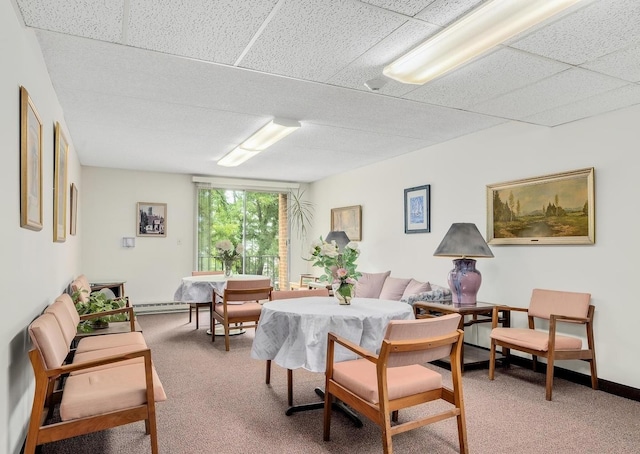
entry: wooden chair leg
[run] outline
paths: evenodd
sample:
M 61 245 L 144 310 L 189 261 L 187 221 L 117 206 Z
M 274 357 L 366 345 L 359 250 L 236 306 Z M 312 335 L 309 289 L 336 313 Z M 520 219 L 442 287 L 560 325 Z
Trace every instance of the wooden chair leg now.
M 266 363 L 266 371 L 265 382 L 266 384 L 270 384 L 271 366 L 271 360 L 267 360 Z
M 595 358 L 592 358 L 590 361 L 591 379 L 592 389 L 597 390 L 598 388 L 598 380 L 596 364 Z
M 323 429 L 323 441 L 330 441 L 330 427 L 331 423 L 332 403 L 332 397 L 328 390 L 325 386 L 325 402 L 324 406 Z
M 193 306 L 189 305 L 189 323 L 193 322 L 192 321 L 192 307 Z
M 551 402 L 552 398 L 552 390 L 554 374 L 554 360 L 553 355 L 549 355 L 547 359 L 546 382 L 546 400 Z
M 199 308 L 196 304 L 195 310 L 196 328 L 197 329 L 199 329 Z
M 494 339 L 491 339 L 490 350 L 489 371 L 489 378 L 490 380 L 494 380 L 495 367 L 496 349 L 496 344 Z
M 392 443 L 392 437 L 390 423 L 390 419 L 389 415 L 386 411 L 382 416 L 381 426 L 381 430 L 383 449 L 383 454 L 390 454 L 393 452 Z
M 399 411 L 397 410 L 395 411 L 393 411 L 391 415 L 391 420 L 395 423 L 397 423 L 399 415 Z
M 224 323 L 225 343 L 225 350 L 228 351 L 230 350 L 230 328 L 228 323 Z

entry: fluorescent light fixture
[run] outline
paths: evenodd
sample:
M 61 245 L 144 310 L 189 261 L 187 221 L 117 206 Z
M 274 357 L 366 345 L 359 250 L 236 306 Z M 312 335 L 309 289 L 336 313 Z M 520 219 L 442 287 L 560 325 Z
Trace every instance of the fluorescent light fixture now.
M 423 84 L 459 66 L 504 41 L 576 3 L 581 0 L 489 0 L 462 18 L 384 68 L 383 75 L 406 84 Z
M 302 125 L 297 121 L 277 118 L 272 120 L 237 147 L 235 148 L 218 161 L 218 165 L 229 167 L 236 166 L 248 160 L 294 131 Z

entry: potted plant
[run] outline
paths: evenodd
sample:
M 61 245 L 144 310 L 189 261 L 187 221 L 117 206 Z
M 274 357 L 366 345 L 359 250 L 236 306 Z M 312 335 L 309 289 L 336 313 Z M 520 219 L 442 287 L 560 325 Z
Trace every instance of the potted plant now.
M 112 299 L 108 297 L 105 293 L 98 291 L 90 293 L 87 302 L 80 301 L 80 292 L 87 292 L 87 290 L 83 289 L 73 293 L 72 298 L 75 304 L 76 310 L 83 320 L 79 324 L 79 330 L 83 332 L 90 332 L 96 329 L 107 328 L 110 321 L 126 321 L 128 316 L 124 313 L 105 314 L 104 316 L 86 317 L 88 315 L 114 311 L 123 308 L 126 304 L 126 300 L 122 298 Z

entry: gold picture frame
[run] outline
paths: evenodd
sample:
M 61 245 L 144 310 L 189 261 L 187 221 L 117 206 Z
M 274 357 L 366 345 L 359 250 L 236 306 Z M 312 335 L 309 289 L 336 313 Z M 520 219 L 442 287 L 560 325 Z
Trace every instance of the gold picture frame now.
M 77 229 L 77 216 L 78 196 L 78 192 L 77 187 L 73 182 L 70 187 L 70 232 L 69 230 L 70 235 L 76 235 Z
M 67 168 L 68 150 L 69 146 L 61 127 L 60 123 L 56 121 L 54 135 L 55 139 L 54 152 L 54 186 L 53 233 L 53 238 L 54 242 L 62 242 L 66 241 L 67 194 Z
M 166 237 L 167 215 L 167 203 L 137 202 L 137 217 L 136 236 L 155 237 Z
M 349 239 L 352 241 L 362 241 L 362 209 L 361 205 L 356 205 L 352 206 L 331 209 L 331 231 L 344 231 Z
M 25 87 L 20 86 L 20 132 L 21 136 L 20 149 L 21 156 L 20 161 L 20 184 L 21 188 L 20 209 L 20 226 L 37 232 L 43 228 L 42 179 L 42 123 L 39 115 Z
M 550 244 L 595 244 L 594 167 L 496 184 L 487 185 L 487 240 L 489 244 L 498 245 L 517 244 L 521 245 Z

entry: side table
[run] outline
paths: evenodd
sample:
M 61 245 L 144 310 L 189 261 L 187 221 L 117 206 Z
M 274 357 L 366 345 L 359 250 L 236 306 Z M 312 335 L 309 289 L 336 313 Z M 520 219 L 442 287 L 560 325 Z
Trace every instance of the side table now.
M 482 323 L 491 323 L 493 309 L 497 304 L 485 302 L 479 302 L 474 306 L 463 306 L 455 305 L 450 302 L 419 301 L 414 303 L 414 312 L 416 318 L 424 318 L 454 313 L 462 315 L 459 328 L 464 330 L 464 327 Z M 489 363 L 489 350 L 466 342 L 462 345 L 461 366 L 462 370 L 475 368 L 488 367 Z M 510 327 L 510 311 L 506 310 L 500 310 L 498 322 L 504 327 Z M 436 362 L 440 365 L 451 368 L 447 358 Z M 496 358 L 502 360 L 501 356 Z

